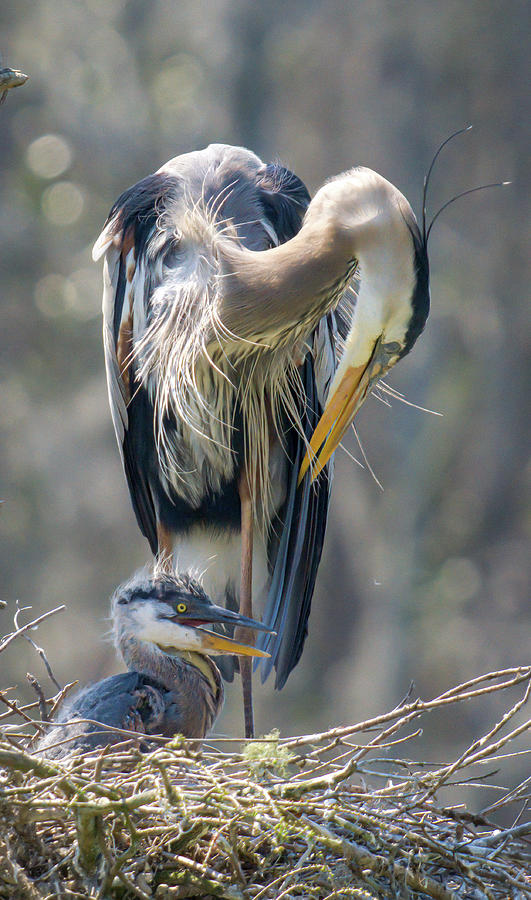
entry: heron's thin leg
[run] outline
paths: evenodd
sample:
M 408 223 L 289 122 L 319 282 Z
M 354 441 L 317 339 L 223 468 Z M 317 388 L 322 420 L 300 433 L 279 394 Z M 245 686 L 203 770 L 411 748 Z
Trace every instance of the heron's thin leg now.
M 253 517 L 252 504 L 247 474 L 244 469 L 239 482 L 239 491 L 241 507 L 241 579 L 239 612 L 252 619 L 252 568 L 253 546 Z M 239 661 L 243 692 L 245 729 L 246 738 L 254 737 L 254 724 L 252 694 L 252 659 L 247 657 L 241 657 Z M 237 640 L 248 645 L 254 645 L 254 635 L 251 629 L 237 628 Z

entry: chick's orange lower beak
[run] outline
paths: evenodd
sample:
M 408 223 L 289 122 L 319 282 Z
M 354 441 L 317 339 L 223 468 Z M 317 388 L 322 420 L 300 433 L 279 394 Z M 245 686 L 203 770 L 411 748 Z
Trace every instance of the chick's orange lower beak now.
M 244 656 L 267 658 L 271 655 L 254 647 L 239 643 L 233 639 L 211 632 L 201 630 L 201 637 L 202 647 L 208 650 L 214 650 L 220 652 L 231 653 Z

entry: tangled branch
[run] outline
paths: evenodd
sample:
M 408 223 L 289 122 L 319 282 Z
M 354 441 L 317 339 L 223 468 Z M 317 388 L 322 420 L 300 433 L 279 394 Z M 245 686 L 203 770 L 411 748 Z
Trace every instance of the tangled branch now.
M 512 828 L 498 829 L 485 812 L 479 816 L 452 802 L 462 786 L 489 785 L 489 775 L 516 751 L 510 746 L 531 724 L 519 719 L 531 689 L 531 667 L 517 667 L 481 675 L 428 701 L 408 699 L 388 713 L 357 724 L 309 735 L 281 739 L 277 733 L 248 743 L 212 737 L 205 742 L 177 739 L 142 754 L 133 743 L 56 763 L 41 759 L 29 750 L 33 734 L 47 723 L 32 719 L 27 708 L 15 706 L 1 722 L 0 764 L 5 770 L 0 786 L 1 851 L 0 898 L 12 897 L 15 883 L 21 897 L 78 896 L 133 898 L 225 897 L 235 900 L 289 897 L 390 897 L 416 895 L 437 900 L 522 898 L 531 896 L 531 824 L 522 821 L 529 800 L 530 780 L 501 795 L 492 806 L 520 809 Z M 411 761 L 403 752 L 419 732 L 411 723 L 449 707 L 500 692 L 519 690 L 521 694 L 485 734 L 471 743 L 452 763 L 440 765 Z M 14 747 L 7 739 L 15 732 L 25 747 Z

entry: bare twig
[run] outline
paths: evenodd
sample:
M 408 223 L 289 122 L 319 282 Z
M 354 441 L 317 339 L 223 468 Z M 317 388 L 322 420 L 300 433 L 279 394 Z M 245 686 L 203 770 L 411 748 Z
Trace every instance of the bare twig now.
M 0 644 L 0 653 L 4 650 L 19 636 L 32 629 L 51 616 L 66 609 L 66 605 L 62 605 L 44 613 L 25 625 L 18 628 L 13 632 L 6 636 Z
M 62 689 L 60 684 L 55 677 L 50 664 L 43 648 L 38 645 L 35 641 L 26 634 L 24 637 L 33 647 L 41 658 L 48 674 L 51 680 L 59 692 Z
M 0 701 L 4 703 L 12 712 L 20 716 L 23 720 L 32 725 L 41 733 L 45 732 L 41 725 L 25 713 L 22 709 L 16 702 L 11 700 L 5 696 L 5 692 L 0 691 Z
M 74 681 L 65 685 L 54 698 L 50 701 L 52 704 L 50 713 L 50 717 L 52 720 L 56 712 L 62 703 L 65 697 L 72 689 L 78 685 L 79 681 Z
M 36 678 L 28 672 L 26 676 L 29 683 L 35 691 L 38 698 L 40 717 L 41 715 L 41 721 L 46 723 L 50 721 L 48 714 L 45 696 L 41 686 Z

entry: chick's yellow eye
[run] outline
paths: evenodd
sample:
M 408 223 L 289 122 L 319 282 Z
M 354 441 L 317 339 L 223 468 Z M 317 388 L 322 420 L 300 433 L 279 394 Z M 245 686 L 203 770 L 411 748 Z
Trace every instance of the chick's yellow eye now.
M 187 605 L 184 603 L 180 603 L 178 604 L 177 605 L 177 610 L 179 613 L 183 613 L 186 612 L 187 608 Z

